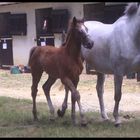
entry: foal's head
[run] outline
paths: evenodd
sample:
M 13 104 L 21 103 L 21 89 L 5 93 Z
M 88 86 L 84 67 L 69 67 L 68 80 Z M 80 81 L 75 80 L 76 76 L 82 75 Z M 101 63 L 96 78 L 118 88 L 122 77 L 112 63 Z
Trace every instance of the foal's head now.
M 88 33 L 88 29 L 87 28 L 84 24 L 84 21 L 82 20 L 77 20 L 76 17 L 74 17 L 70 26 L 67 37 L 66 42 L 69 38 L 70 40 L 70 35 L 77 43 L 77 44 L 81 46 L 82 45 L 86 48 L 91 49 L 93 47 L 94 43 L 89 37 Z

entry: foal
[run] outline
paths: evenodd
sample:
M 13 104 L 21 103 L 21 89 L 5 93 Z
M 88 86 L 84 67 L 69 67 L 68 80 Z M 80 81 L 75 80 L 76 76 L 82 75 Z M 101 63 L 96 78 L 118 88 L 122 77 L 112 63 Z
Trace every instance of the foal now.
M 48 78 L 44 85 L 43 84 L 43 89 L 47 100 L 51 115 L 51 119 L 55 118 L 54 117 L 54 109 L 50 96 L 50 88 L 59 77 L 61 81 L 71 92 L 72 107 L 72 111 L 71 115 L 73 124 L 75 125 L 75 104 L 77 101 L 79 108 L 81 120 L 81 124 L 84 124 L 84 117 L 82 111 L 80 100 L 80 95 L 78 91 L 76 90 L 79 80 L 79 76 L 81 73 L 83 69 L 82 61 L 80 56 L 81 46 L 82 45 L 90 49 L 91 49 L 93 45 L 93 41 L 91 41 L 88 37 L 86 30 L 84 30 L 83 22 L 82 22 L 74 17 L 71 24 L 69 28 L 68 35 L 66 42 L 63 47 L 57 48 L 50 46 L 42 46 L 44 47 L 39 46 L 33 47 L 30 52 L 29 61 L 29 66 L 31 67 L 32 81 L 31 93 L 33 101 L 33 108 L 32 113 L 33 111 L 34 120 L 38 120 L 37 115 L 36 102 L 37 88 L 43 72 L 44 71 L 48 74 Z

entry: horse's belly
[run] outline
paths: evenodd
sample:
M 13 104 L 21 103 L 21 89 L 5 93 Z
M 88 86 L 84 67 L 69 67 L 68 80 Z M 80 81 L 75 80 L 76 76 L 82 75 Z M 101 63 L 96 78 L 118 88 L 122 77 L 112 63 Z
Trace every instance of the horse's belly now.
M 110 64 L 109 63 L 101 62 L 103 63 L 95 62 L 95 61 L 91 63 L 91 65 L 93 68 L 94 69 L 99 72 L 109 74 L 113 74 L 113 71 Z
M 94 49 L 90 51 L 86 50 L 83 51 L 83 55 L 86 61 L 90 66 L 91 67 L 96 70 L 100 72 L 108 74 L 112 74 L 113 72 L 111 62 L 109 55 L 110 54 L 106 54 L 100 51 L 100 52 Z
M 86 61 L 90 66 L 91 67 L 97 71 L 102 73 L 111 74 L 113 73 L 112 66 L 111 67 L 111 62 L 106 60 L 106 58 L 102 59 L 104 58 L 98 58 L 100 57 L 97 58 L 95 56 L 88 58 L 87 56 L 85 59 Z

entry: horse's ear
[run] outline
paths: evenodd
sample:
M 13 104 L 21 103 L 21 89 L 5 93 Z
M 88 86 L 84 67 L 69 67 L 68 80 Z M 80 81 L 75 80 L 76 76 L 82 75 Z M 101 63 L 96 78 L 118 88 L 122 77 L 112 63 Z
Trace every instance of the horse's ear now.
M 85 21 L 84 17 L 83 19 L 82 17 L 81 22 L 84 23 Z
M 76 17 L 73 17 L 73 25 L 75 26 L 77 22 L 77 21 Z
M 136 13 L 138 9 L 138 4 L 136 3 L 129 3 L 126 7 L 125 11 L 123 12 L 126 14 L 130 16 Z

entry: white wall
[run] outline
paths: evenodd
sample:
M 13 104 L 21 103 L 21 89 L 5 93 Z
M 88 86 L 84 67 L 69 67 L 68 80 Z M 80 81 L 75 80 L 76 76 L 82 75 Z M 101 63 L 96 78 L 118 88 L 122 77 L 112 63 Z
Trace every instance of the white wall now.
M 26 13 L 27 15 L 27 35 L 25 36 L 13 36 L 13 53 L 14 65 L 18 65 L 20 64 L 27 65 L 29 54 L 30 49 L 34 46 L 36 45 L 36 42 L 34 40 L 36 37 L 36 33 L 35 16 L 35 9 L 53 7 L 53 9 L 68 9 L 70 12 L 71 13 L 71 17 L 75 16 L 78 18 L 82 18 L 83 16 L 83 7 L 82 3 L 57 3 L 53 2 L 55 3 L 41 2 L 43 3 L 36 2 L 24 3 L 12 5 L 0 6 L 0 13 L 4 12 L 19 13 Z M 61 34 L 55 34 L 55 44 L 58 48 L 61 43 Z

